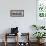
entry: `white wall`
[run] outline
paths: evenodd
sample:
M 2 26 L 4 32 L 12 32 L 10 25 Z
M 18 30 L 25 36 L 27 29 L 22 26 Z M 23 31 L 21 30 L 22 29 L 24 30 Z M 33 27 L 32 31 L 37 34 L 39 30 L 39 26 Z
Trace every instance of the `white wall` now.
M 18 26 L 19 27 L 19 30 L 20 32 L 30 32 L 30 35 L 32 31 L 30 27 L 32 24 L 36 24 L 36 0 L 0 0 L 0 34 L 1 34 L 7 31 L 6 31 L 9 28 Z M 10 17 L 10 10 L 19 10 L 20 9 L 20 10 L 24 10 L 24 17 Z M 7 32 L 8 32 L 8 31 Z

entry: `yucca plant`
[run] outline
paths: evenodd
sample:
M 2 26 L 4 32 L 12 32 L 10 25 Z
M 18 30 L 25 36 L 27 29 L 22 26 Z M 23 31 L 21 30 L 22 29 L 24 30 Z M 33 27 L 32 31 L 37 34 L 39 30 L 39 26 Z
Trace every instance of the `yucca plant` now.
M 33 25 L 31 26 L 37 30 L 39 30 L 39 29 L 37 25 Z
M 33 34 L 36 39 L 37 37 L 37 42 L 40 43 L 44 40 L 41 38 L 46 38 L 43 36 L 46 36 L 46 33 L 44 32 L 36 32 Z
M 45 36 L 46 36 L 46 33 L 44 32 L 35 32 L 33 35 L 38 39 L 40 40 L 41 39 Z
M 37 30 L 41 29 L 45 29 L 45 26 L 41 26 L 33 25 L 31 26 Z

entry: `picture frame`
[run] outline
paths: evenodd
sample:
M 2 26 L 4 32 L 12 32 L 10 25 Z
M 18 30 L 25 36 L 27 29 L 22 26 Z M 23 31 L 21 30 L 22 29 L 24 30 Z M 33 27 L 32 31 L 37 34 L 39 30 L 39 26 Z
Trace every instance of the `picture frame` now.
M 24 17 L 24 10 L 10 10 L 10 16 L 13 17 Z

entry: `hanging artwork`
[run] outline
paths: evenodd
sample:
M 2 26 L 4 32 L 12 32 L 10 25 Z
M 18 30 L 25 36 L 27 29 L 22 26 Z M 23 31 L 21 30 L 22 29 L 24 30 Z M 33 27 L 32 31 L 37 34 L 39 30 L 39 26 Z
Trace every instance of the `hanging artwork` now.
M 13 17 L 24 17 L 24 10 L 11 10 L 10 12 L 10 16 Z

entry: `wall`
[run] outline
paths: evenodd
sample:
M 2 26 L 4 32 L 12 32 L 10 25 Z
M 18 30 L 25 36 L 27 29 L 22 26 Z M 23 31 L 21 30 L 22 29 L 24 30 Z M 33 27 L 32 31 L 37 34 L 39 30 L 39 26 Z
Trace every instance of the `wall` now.
M 36 24 L 36 0 L 0 0 L 0 34 L 2 34 L 6 32 L 10 32 L 10 30 L 6 30 L 12 27 L 14 27 L 18 26 L 19 28 L 19 32 L 30 32 L 30 35 L 32 35 L 32 31 L 33 32 L 30 26 L 33 24 Z M 10 10 L 20 10 L 18 9 L 23 10 L 24 8 L 24 17 L 10 17 Z

